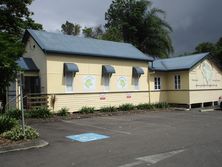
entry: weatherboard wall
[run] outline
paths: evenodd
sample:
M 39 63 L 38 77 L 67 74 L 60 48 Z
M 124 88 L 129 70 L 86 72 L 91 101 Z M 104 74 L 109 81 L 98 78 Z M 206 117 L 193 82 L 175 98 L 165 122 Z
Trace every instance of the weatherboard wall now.
M 189 104 L 189 92 L 187 91 L 189 88 L 189 72 L 187 71 L 166 72 L 160 72 L 156 71 L 154 72 L 150 72 L 150 86 L 151 98 L 150 98 L 152 103 L 165 102 L 172 103 L 185 104 Z M 181 88 L 180 90 L 176 90 L 175 87 L 174 79 L 175 75 L 180 75 L 181 79 Z M 160 77 L 161 83 L 161 89 L 159 90 L 155 90 L 154 79 L 156 77 Z
M 136 61 L 119 59 L 103 58 L 95 58 L 82 56 L 72 55 L 52 55 L 47 55 L 47 94 L 55 94 L 56 98 L 55 106 L 55 110 L 61 109 L 62 107 L 66 107 L 70 109 L 70 111 L 78 111 L 81 107 L 86 106 L 93 106 L 98 109 L 103 106 L 117 106 L 124 103 L 131 103 L 136 104 L 149 102 L 148 83 L 148 63 L 144 61 Z M 64 72 L 64 63 L 74 63 L 78 66 L 79 70 L 75 75 L 73 81 L 73 92 L 66 93 L 66 88 Z M 114 67 L 115 73 L 111 75 L 109 89 L 105 90 L 104 84 L 102 78 L 102 65 L 110 65 Z M 145 73 L 139 78 L 139 89 L 135 89 L 132 78 L 132 67 L 134 66 L 141 67 Z M 87 78 L 93 78 L 94 86 L 89 89 L 85 86 L 85 82 Z M 120 78 L 124 78 L 127 84 L 123 87 L 120 87 L 118 82 Z
M 211 61 L 207 59 L 200 63 L 196 66 L 190 71 L 189 76 L 190 80 L 189 81 L 190 89 L 189 94 L 190 92 L 190 104 L 195 103 L 210 102 L 217 101 L 219 97 L 222 93 L 222 73 L 216 65 Z
M 167 100 L 167 92 L 165 91 L 163 91 L 168 89 L 167 81 L 167 77 L 166 73 L 162 72 L 150 72 L 150 99 L 151 103 L 166 102 L 167 102 L 168 98 Z M 155 90 L 155 77 L 160 78 L 160 85 L 161 89 L 159 89 Z

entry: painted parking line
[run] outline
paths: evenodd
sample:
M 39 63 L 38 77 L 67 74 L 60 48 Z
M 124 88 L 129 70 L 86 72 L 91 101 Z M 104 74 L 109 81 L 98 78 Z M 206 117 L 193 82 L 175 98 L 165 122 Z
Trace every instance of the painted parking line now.
M 174 151 L 163 153 L 152 155 L 141 157 L 136 158 L 134 162 L 126 164 L 119 166 L 120 167 L 132 167 L 142 164 L 146 164 L 148 166 L 155 164 L 163 160 L 171 157 L 175 155 L 183 152 L 184 151 L 186 150 L 177 150 L 175 151 Z
M 132 133 L 124 131 L 114 130 L 111 129 L 98 126 L 91 125 L 87 124 L 83 124 L 70 121 L 63 120 L 63 122 L 68 123 L 74 124 L 80 126 L 86 126 L 98 129 L 100 129 L 113 132 L 123 134 L 129 135 Z
M 65 137 L 74 141 L 85 142 L 89 142 L 99 140 L 105 139 L 110 137 L 108 136 L 95 133 L 82 133 L 84 134 L 72 135 L 67 136 Z

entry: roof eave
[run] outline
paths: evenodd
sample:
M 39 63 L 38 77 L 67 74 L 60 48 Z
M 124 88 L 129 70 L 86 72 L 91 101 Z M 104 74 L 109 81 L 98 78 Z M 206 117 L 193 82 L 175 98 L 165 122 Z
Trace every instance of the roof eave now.
M 159 72 L 169 72 L 182 71 L 187 71 L 191 68 L 182 68 L 180 69 L 170 69 L 166 70 L 158 69 L 151 69 L 151 70 Z
M 198 61 L 192 65 L 189 69 L 193 69 L 195 66 L 201 62 L 202 62 L 209 57 L 210 53 L 206 53 L 206 55 Z
M 132 60 L 141 61 L 152 62 L 152 60 L 146 59 L 140 59 L 132 58 L 120 57 L 109 55 L 104 55 L 100 54 L 102 55 L 95 54 L 85 53 L 73 52 L 59 51 L 53 50 L 49 50 L 43 49 L 44 52 L 48 54 L 53 54 L 51 53 L 58 54 L 73 55 L 82 55 L 87 56 L 91 57 L 89 56 L 104 58 L 112 58 L 117 59 Z

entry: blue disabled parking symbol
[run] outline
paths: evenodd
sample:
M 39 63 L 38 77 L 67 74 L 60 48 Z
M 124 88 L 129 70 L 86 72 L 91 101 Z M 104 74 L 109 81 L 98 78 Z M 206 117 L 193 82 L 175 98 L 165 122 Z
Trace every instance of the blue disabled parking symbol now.
M 84 134 L 73 135 L 67 136 L 65 137 L 74 141 L 85 142 L 87 142 L 93 141 L 109 138 L 109 136 L 108 136 L 95 133 L 82 133 Z

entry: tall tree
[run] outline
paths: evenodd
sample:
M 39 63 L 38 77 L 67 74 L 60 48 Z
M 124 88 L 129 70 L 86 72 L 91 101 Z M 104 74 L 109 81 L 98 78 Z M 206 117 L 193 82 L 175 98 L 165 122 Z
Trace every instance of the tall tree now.
M 93 28 L 91 27 L 86 27 L 82 30 L 84 37 L 89 38 L 94 38 L 93 32 Z
M 97 25 L 99 26 L 91 27 L 86 27 L 82 30 L 83 32 L 84 37 L 91 38 L 101 39 L 104 33 L 102 26 L 103 25 Z
M 94 38 L 101 39 L 104 33 L 102 26 L 103 25 L 99 25 L 95 27 L 94 26 L 93 33 Z
M 79 35 L 81 30 L 81 26 L 79 24 L 75 24 L 68 21 L 65 22 L 67 23 L 62 24 L 61 29 L 62 27 L 62 31 L 64 34 L 71 35 L 75 35 L 73 36 Z
M 206 42 L 201 43 L 196 46 L 195 51 L 194 53 L 198 53 L 209 52 L 213 61 L 222 67 L 222 36 L 216 43 Z
M 30 18 L 33 14 L 33 12 L 29 11 L 28 7 L 32 2 L 32 0 L 1 0 L 0 3 L 0 77 L 0 94 L 3 94 L 6 88 L 9 84 L 9 83 L 15 79 L 16 73 L 19 68 L 18 67 L 16 63 L 16 60 L 21 56 L 23 51 L 24 51 L 24 47 L 21 41 L 21 38 L 25 29 L 29 28 L 36 29 L 42 29 L 42 25 L 34 22 L 35 21 Z
M 23 48 L 22 44 L 18 39 L 13 36 L 6 33 L 0 32 L 0 77 L 1 75 L 0 84 L 0 95 L 4 93 L 6 87 L 10 85 L 8 84 L 13 81 L 15 79 L 16 75 L 16 74 L 19 69 L 17 65 L 16 60 L 21 56 L 23 52 Z
M 101 38 L 101 39 L 106 40 L 120 42 L 124 41 L 123 40 L 122 34 L 117 28 L 113 27 L 111 27 L 107 29 L 103 34 Z
M 29 11 L 28 7 L 32 2 L 32 0 L 1 0 L 0 5 L 0 31 L 2 32 L 6 32 L 15 36 L 21 36 L 23 33 L 24 29 L 28 28 L 37 29 L 42 29 L 42 25 L 34 22 L 31 17 L 33 14 L 33 12 Z
M 199 53 L 206 52 L 214 52 L 216 48 L 215 44 L 208 42 L 204 42 L 199 44 L 198 45 L 195 49 L 195 52 Z
M 164 11 L 156 8 L 152 8 L 151 2 L 146 0 L 113 0 L 108 10 L 105 14 L 105 20 L 108 22 L 104 25 L 108 30 L 114 28 L 119 31 L 122 37 L 125 42 L 129 42 L 133 44 L 141 50 L 146 53 L 150 54 L 154 56 L 164 57 L 168 57 L 173 51 L 172 42 L 171 43 L 170 33 L 172 32 L 172 28 L 169 25 L 165 20 L 165 15 Z

